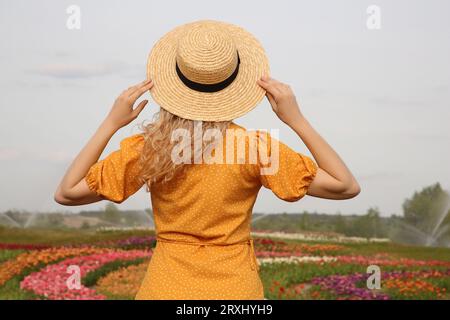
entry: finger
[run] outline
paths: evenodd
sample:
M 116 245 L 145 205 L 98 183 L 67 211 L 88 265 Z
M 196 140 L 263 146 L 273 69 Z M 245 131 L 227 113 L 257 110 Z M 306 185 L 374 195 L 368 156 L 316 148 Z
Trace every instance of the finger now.
M 148 100 L 143 100 L 143 101 L 139 103 L 139 105 L 133 110 L 133 114 L 136 118 L 138 116 L 148 103 Z
M 267 83 L 275 85 L 280 85 L 283 83 L 279 81 L 274 78 L 271 77 L 267 75 L 266 75 L 261 78 L 261 80 L 262 80 Z
M 124 92 L 128 97 L 133 91 L 134 93 L 134 89 L 135 91 L 138 85 L 135 85 L 128 87 Z
M 127 91 L 129 96 L 130 96 L 137 90 L 143 86 L 144 86 L 150 82 L 151 80 L 152 79 L 147 79 L 135 85 L 128 88 Z
M 259 85 L 273 96 L 276 97 L 280 92 L 278 88 L 276 88 L 276 86 L 270 83 L 263 81 L 259 80 L 258 83 Z
M 270 78 L 268 74 L 264 74 L 261 78 L 262 81 L 268 81 Z
M 286 85 L 283 83 L 275 79 L 271 78 L 269 78 L 266 82 L 275 87 L 279 90 L 281 91 L 281 90 L 285 88 Z
M 135 101 L 146 92 L 152 88 L 153 86 L 153 81 L 151 81 L 149 82 L 143 86 L 140 87 L 130 95 L 130 98 L 134 101 Z
M 141 86 L 130 95 L 131 100 L 134 101 L 135 101 L 146 92 L 152 88 L 153 86 L 153 82 L 151 81 L 149 82 L 143 86 Z
M 269 90 L 269 88 L 273 86 L 272 84 L 267 81 L 261 79 L 257 81 L 258 84 L 267 91 Z

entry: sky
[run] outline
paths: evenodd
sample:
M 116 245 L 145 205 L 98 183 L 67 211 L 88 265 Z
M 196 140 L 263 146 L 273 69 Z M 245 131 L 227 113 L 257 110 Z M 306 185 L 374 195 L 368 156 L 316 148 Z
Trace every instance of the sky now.
M 314 211 L 332 214 L 364 214 L 369 207 L 378 207 L 382 215 L 401 214 L 404 199 L 426 186 L 439 182 L 448 191 L 450 180 L 450 121 L 450 1 L 367 1 L 361 0 L 279 1 L 206 1 L 202 0 L 178 1 L 49 1 L 0 0 L 0 211 L 11 209 L 38 211 L 75 211 L 105 207 L 101 202 L 86 206 L 65 207 L 53 202 L 53 194 L 66 169 L 100 124 L 120 92 L 145 78 L 147 57 L 154 43 L 167 32 L 178 25 L 201 19 L 221 20 L 242 26 L 258 38 L 267 52 L 272 76 L 291 85 L 297 96 L 302 112 L 313 126 L 338 153 L 356 177 L 363 190 L 355 199 L 337 201 L 308 197 L 293 203 L 281 201 L 267 189 L 261 190 L 253 212 L 268 213 Z M 251 112 L 234 121 L 247 128 L 280 129 L 279 138 L 298 152 L 311 155 L 302 141 L 276 117 L 266 100 Z M 103 153 L 102 158 L 119 147 L 120 140 L 138 131 L 137 124 L 151 117 L 159 108 L 150 98 L 150 103 L 136 121 L 116 133 Z M 141 209 L 150 207 L 149 194 L 143 189 L 120 205 L 124 209 Z M 80 7 L 80 29 L 69 29 L 66 24 L 70 14 L 65 10 L 72 5 Z M 372 14 L 366 11 L 371 4 L 380 8 L 379 29 L 368 28 L 367 21 Z

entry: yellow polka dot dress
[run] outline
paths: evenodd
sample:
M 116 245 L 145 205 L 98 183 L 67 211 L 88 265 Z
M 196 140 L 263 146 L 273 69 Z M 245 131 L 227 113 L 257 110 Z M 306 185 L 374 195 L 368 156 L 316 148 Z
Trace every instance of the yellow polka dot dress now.
M 304 196 L 317 171 L 317 166 L 311 158 L 295 151 L 266 133 L 257 132 L 257 136 L 266 148 L 265 153 L 269 159 L 276 159 L 272 156 L 278 153 L 276 171 L 263 171 L 267 166 L 259 161 L 250 162 L 249 139 L 245 138 L 245 156 L 247 161 L 243 163 L 237 162 L 239 142 L 234 143 L 235 159 L 233 164 L 219 163 L 185 164 L 189 166 L 182 177 L 173 179 L 166 183 L 153 184 L 150 191 L 155 223 L 157 242 L 145 277 L 135 299 L 230 299 L 253 300 L 264 299 L 263 287 L 259 275 L 259 269 L 250 232 L 252 209 L 261 186 L 271 189 L 277 197 L 286 201 L 297 201 Z M 89 170 L 85 178 L 89 188 L 105 199 L 118 203 L 122 202 L 140 189 L 142 185 L 138 180 L 140 151 L 145 141 L 143 134 L 136 134 L 121 140 L 120 148 L 96 163 Z M 230 128 L 249 132 L 240 126 L 231 122 Z M 272 140 L 277 142 L 277 149 L 273 148 Z M 227 145 L 223 144 L 225 159 Z

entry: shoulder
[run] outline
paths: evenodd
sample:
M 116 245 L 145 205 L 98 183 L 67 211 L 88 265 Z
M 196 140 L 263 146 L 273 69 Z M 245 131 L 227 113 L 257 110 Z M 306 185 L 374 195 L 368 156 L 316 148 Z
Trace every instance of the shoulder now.
M 270 139 L 272 133 L 276 132 L 276 130 L 255 129 L 249 129 L 243 126 L 237 124 L 233 122 L 232 121 L 227 129 L 228 130 L 233 132 L 237 135 L 245 134 L 247 136 L 254 137 L 258 137 L 262 139 Z M 278 137 L 277 133 L 273 136 Z
M 120 148 L 126 150 L 134 150 L 138 151 L 144 146 L 145 142 L 145 137 L 144 133 L 136 133 L 122 139 L 120 143 Z
M 277 147 L 285 148 L 288 146 L 282 142 L 279 138 L 279 129 L 249 129 L 245 127 L 232 122 L 227 129 L 227 137 L 237 139 L 244 138 L 246 147 L 252 147 L 267 148 L 270 153 L 270 149 Z

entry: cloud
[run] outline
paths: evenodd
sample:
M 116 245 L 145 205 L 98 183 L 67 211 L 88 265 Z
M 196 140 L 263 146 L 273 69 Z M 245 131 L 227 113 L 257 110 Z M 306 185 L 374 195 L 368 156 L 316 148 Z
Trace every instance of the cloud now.
M 53 163 L 66 163 L 74 159 L 74 154 L 64 150 L 48 150 L 46 151 L 36 152 L 34 155 L 37 159 L 48 162 Z
M 109 75 L 114 74 L 120 74 L 128 72 L 129 69 L 132 68 L 125 63 L 119 62 L 111 62 L 113 63 L 101 64 L 78 64 L 60 63 L 48 64 L 44 65 L 28 70 L 30 73 L 48 77 L 68 79 L 86 78 L 90 78 Z
M 379 97 L 374 97 L 370 98 L 371 102 L 379 107 L 385 106 L 389 106 L 390 107 L 394 105 L 400 107 L 425 107 L 429 105 L 429 101 L 418 100 L 412 99 L 403 99 L 395 97 L 389 96 L 377 96 Z
M 450 86 L 446 84 L 439 84 L 441 85 L 437 85 L 432 88 L 432 92 L 436 94 L 446 94 L 450 93 Z
M 50 150 L 52 149 L 42 147 L 42 148 L 34 150 L 27 150 L 23 148 L 11 148 L 7 147 L 5 148 L 0 148 L 0 161 L 16 161 L 25 159 L 26 160 L 33 160 L 42 161 L 50 163 L 66 163 L 74 159 L 74 154 L 66 150 Z
M 18 159 L 21 153 L 20 151 L 14 148 L 0 148 L 0 160 L 13 160 Z
M 356 178 L 361 181 L 377 180 L 398 179 L 404 176 L 404 174 L 399 172 L 391 172 L 385 171 L 387 172 L 378 172 L 361 175 L 360 175 Z

